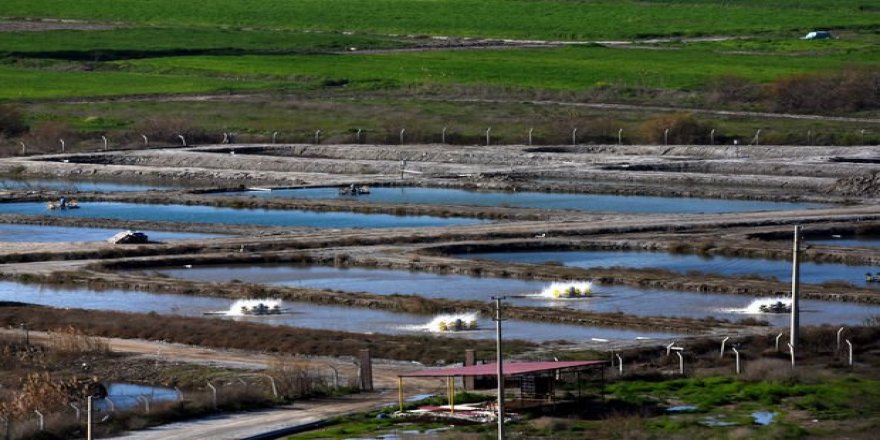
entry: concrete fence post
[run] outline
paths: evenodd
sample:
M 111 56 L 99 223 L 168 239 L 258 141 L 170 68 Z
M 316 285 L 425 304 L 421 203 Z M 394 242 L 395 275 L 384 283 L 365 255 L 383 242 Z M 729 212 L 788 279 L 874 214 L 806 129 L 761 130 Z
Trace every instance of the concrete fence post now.
M 621 146 L 622 144 L 622 136 L 623 130 L 622 128 L 618 130 L 618 146 Z
M 102 135 L 101 137 L 103 144 L 103 148 L 105 151 L 108 150 L 109 143 L 107 137 Z
M 712 129 L 710 132 L 710 145 L 714 145 L 715 141 L 715 135 L 716 129 Z
M 528 144 L 530 147 L 533 143 L 533 128 L 530 128 L 528 132 Z
M 273 131 L 272 136 L 272 144 L 275 144 L 276 142 L 277 137 L 278 133 L 277 131 Z
M 794 346 L 790 343 L 787 343 L 787 344 L 789 348 L 791 361 L 791 368 L 794 369 L 795 367 L 796 362 L 795 355 L 795 350 Z
M 20 144 L 22 148 L 22 155 L 26 155 L 27 153 L 27 146 L 25 142 L 20 142 Z
M 572 141 L 572 145 L 575 146 L 577 145 L 577 133 L 578 129 L 576 128 L 575 127 L 572 131 L 571 135 Z
M 141 138 L 142 137 L 144 142 L 144 146 L 149 146 L 149 141 L 148 137 L 145 134 L 141 134 Z
M 144 404 L 145 410 L 145 414 L 149 414 L 150 412 L 150 403 L 149 399 L 145 396 L 139 396 L 138 395 L 137 400 L 142 401 Z
M 775 348 L 776 352 L 779 352 L 780 350 L 780 340 L 784 334 L 784 332 L 781 332 L 776 336 L 775 341 Z
M 466 349 L 465 352 L 464 366 L 472 366 L 476 364 L 476 353 L 474 349 Z M 475 387 L 475 381 L 473 376 L 463 376 L 463 386 L 465 390 L 473 390 Z
M 488 147 L 491 143 L 490 132 L 491 134 L 491 127 L 488 127 L 485 133 L 486 140 L 486 144 Z
M 81 413 L 80 409 L 76 403 L 72 401 L 69 405 L 75 412 L 75 417 L 78 424 L 81 420 Z
M 848 346 L 849 350 L 848 362 L 849 366 L 853 367 L 853 346 L 850 340 L 846 338 L 846 341 L 845 341 Z
M 44 415 L 38 410 L 34 410 L 34 412 L 38 417 L 39 430 L 42 431 L 46 430 L 45 429 L 45 424 Z
M 371 353 L 370 349 L 361 349 L 359 352 L 359 373 L 361 390 L 366 391 L 373 391 L 372 362 Z
M 668 135 L 670 130 L 668 128 L 664 130 L 664 145 L 668 145 Z
M 441 142 L 442 144 L 446 144 L 446 139 L 447 127 L 443 127 L 442 131 L 441 132 Z
M 399 144 L 403 145 L 405 142 L 405 137 L 406 129 L 404 128 L 400 130 L 399 135 Z
M 741 369 L 740 354 L 737 348 L 732 346 L 732 350 L 735 354 L 736 362 L 736 374 L 738 375 L 741 373 Z
M 217 407 L 217 390 L 215 386 L 213 386 L 209 380 L 206 385 L 211 389 L 212 393 L 212 403 L 214 408 L 216 409 Z
M 314 143 L 316 144 L 320 144 L 321 134 L 321 130 L 317 130 L 315 133 L 314 138 Z
M 358 128 L 356 134 L 356 143 L 359 144 L 361 143 L 361 137 L 362 129 Z
M 726 337 L 722 340 L 721 344 L 720 353 L 720 358 L 723 358 L 725 351 L 725 346 L 726 342 L 730 339 L 730 337 Z
M 61 152 L 64 153 L 65 151 L 65 143 L 64 139 L 59 139 L 60 144 L 61 148 Z
M 679 371 L 681 375 L 684 375 L 684 359 L 682 354 L 680 351 L 676 351 L 677 356 L 678 354 L 679 362 Z
M 184 136 L 180 134 L 178 134 L 178 137 L 181 141 L 182 146 L 185 147 L 187 146 L 186 140 Z
M 841 348 L 841 337 L 842 333 L 845 329 L 845 327 L 840 327 L 837 332 L 836 335 L 836 341 L 837 351 L 839 352 Z

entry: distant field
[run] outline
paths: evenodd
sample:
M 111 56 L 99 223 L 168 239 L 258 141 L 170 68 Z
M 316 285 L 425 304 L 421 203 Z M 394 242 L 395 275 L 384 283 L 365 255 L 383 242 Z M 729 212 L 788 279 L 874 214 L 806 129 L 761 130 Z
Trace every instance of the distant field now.
M 541 0 L 263 0 L 258 2 L 242 0 L 214 0 L 192 1 L 166 0 L 4 0 L 0 5 L 0 18 L 55 18 L 147 24 L 159 26 L 210 27 L 345 31 L 354 31 L 383 34 L 387 33 L 556 39 L 605 39 L 662 36 L 735 35 L 762 33 L 801 34 L 814 28 L 875 28 L 880 21 L 880 6 L 866 0 L 784 0 L 770 1 L 748 0 L 597 0 L 591 1 Z
M 157 74 L 174 72 L 203 77 L 227 77 L 288 79 L 295 82 L 322 80 L 343 84 L 350 88 L 403 87 L 428 84 L 447 85 L 457 84 L 557 90 L 578 90 L 607 85 L 687 90 L 700 87 L 721 75 L 735 75 L 758 82 L 767 82 L 784 75 L 835 69 L 852 59 L 846 54 L 836 54 L 820 57 L 786 57 L 759 55 L 722 54 L 707 50 L 612 49 L 600 47 L 569 47 L 557 49 L 515 49 L 411 52 L 371 54 L 218 57 L 207 56 L 164 58 L 127 61 L 115 63 L 122 68 Z M 878 57 L 875 53 L 871 58 L 862 58 L 858 64 L 878 65 Z
M 356 35 L 344 35 L 336 33 L 314 33 L 256 30 L 250 31 L 201 28 L 171 28 L 148 27 L 144 28 L 121 28 L 109 30 L 63 30 L 39 32 L 18 32 L 0 33 L 0 55 L 24 57 L 34 57 L 76 59 L 88 61 L 128 57 L 169 56 L 180 54 L 196 54 L 204 52 L 233 54 L 238 53 L 305 53 L 346 50 L 352 47 L 360 49 L 400 47 L 402 43 L 388 38 Z
M 202 78 L 167 74 L 163 75 L 115 72 L 50 71 L 0 66 L 0 100 L 15 100 L 84 97 L 99 97 L 123 95 L 205 93 L 230 92 L 269 88 L 273 85 L 267 82 L 253 81 L 237 81 L 215 78 Z

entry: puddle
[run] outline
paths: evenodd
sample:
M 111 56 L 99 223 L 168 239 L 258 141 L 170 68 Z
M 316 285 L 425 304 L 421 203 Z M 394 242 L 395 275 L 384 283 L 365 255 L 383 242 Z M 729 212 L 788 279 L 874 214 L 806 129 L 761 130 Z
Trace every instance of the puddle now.
M 730 421 L 724 420 L 725 416 L 721 415 L 713 415 L 708 417 L 698 422 L 702 425 L 712 427 L 722 427 L 737 426 L 738 424 Z
M 697 411 L 698 407 L 694 405 L 677 405 L 666 408 L 666 412 L 673 413 L 679 413 L 692 412 Z
M 788 314 L 762 313 L 752 297 L 742 295 L 708 294 L 678 291 L 669 291 L 622 286 L 593 285 L 589 295 L 572 298 L 555 298 L 545 293 L 553 282 L 441 274 L 400 270 L 294 265 L 212 265 L 189 268 L 158 269 L 154 271 L 166 276 L 197 281 L 238 281 L 296 287 L 316 288 L 387 295 L 394 294 L 414 294 L 431 299 L 479 300 L 490 301 L 492 296 L 507 296 L 509 304 L 528 307 L 560 307 L 599 312 L 624 312 L 629 314 L 647 316 L 674 316 L 700 318 L 711 316 L 721 319 L 738 320 L 749 316 L 768 321 L 775 326 L 787 325 Z M 806 324 L 859 324 L 869 317 L 880 315 L 880 306 L 810 300 L 801 300 L 801 320 Z
M 122 230 L 120 229 L 109 229 L 53 226 L 18 224 L 0 224 L 0 242 L 74 242 L 105 241 Z M 218 234 L 210 234 L 156 231 L 141 231 L 146 233 L 151 241 L 161 241 L 187 239 L 214 238 L 223 236 Z
M 206 313 L 229 309 L 234 301 L 221 298 L 119 290 L 93 291 L 85 289 L 61 289 L 10 282 L 0 282 L 0 301 L 13 301 L 57 307 L 144 313 L 152 312 L 168 315 L 204 317 Z M 399 334 L 429 334 L 425 326 L 434 316 L 391 312 L 380 310 L 318 305 L 309 303 L 285 302 L 288 313 L 257 316 L 214 316 L 209 319 L 223 319 L 264 323 L 270 325 L 341 331 L 358 333 Z M 510 320 L 504 323 L 505 338 L 542 342 L 554 340 L 582 341 L 597 338 L 620 340 L 632 340 L 638 338 L 669 339 L 680 336 L 672 333 L 641 331 L 622 329 L 541 323 Z M 478 323 L 478 330 L 458 332 L 448 332 L 440 334 L 445 337 L 495 340 L 494 324 L 490 318 L 481 316 Z
M 770 425 L 773 421 L 776 415 L 776 412 L 764 411 L 754 411 L 751 415 L 755 424 L 765 426 Z
M 152 185 L 128 183 L 117 183 L 77 180 L 37 179 L 22 180 L 10 179 L 0 179 L 0 190 L 4 189 L 25 190 L 44 190 L 63 191 L 71 193 L 82 192 L 138 192 L 152 190 L 164 190 L 173 189 L 176 187 L 161 185 Z
M 0 214 L 46 215 L 83 218 L 102 218 L 124 220 L 163 221 L 167 222 L 240 224 L 289 227 L 342 228 L 371 228 L 420 227 L 465 225 L 487 223 L 483 220 L 466 218 L 446 218 L 427 216 L 397 216 L 385 214 L 365 214 L 345 212 L 325 212 L 293 210 L 239 209 L 192 205 L 156 204 L 157 205 L 111 202 L 82 202 L 79 209 L 60 210 L 48 210 L 45 203 L 35 202 L 23 203 L 0 203 Z
M 826 206 L 819 204 L 691 198 L 554 193 L 528 192 L 472 191 L 457 189 L 410 187 L 370 187 L 370 194 L 356 196 L 357 200 L 375 203 L 449 205 L 500 206 L 548 209 L 564 209 L 597 212 L 642 213 L 716 213 L 806 209 Z M 335 186 L 321 188 L 285 189 L 270 191 L 250 191 L 234 193 L 222 193 L 226 195 L 235 194 L 259 197 L 280 197 L 318 199 L 352 199 L 352 196 L 341 196 Z
M 457 254 L 458 258 L 485 259 L 504 262 L 534 263 L 558 262 L 565 265 L 584 268 L 615 267 L 647 269 L 651 268 L 667 270 L 680 273 L 696 272 L 713 273 L 729 276 L 757 275 L 774 278 L 780 281 L 789 281 L 791 276 L 791 262 L 783 260 L 771 260 L 718 256 L 710 257 L 652 252 L 626 251 L 529 251 L 523 252 Z M 880 283 L 865 283 L 865 273 L 875 271 L 880 267 L 848 265 L 832 263 L 801 262 L 801 282 L 815 284 L 831 281 L 846 281 L 855 285 L 880 288 Z

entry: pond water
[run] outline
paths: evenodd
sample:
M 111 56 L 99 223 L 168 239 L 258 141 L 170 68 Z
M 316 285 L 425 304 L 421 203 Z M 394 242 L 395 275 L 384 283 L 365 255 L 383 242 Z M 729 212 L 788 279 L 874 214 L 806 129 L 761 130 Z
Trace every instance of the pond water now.
M 75 242 L 104 241 L 122 230 L 119 229 L 107 229 L 37 225 L 19 224 L 0 224 L 0 242 Z M 146 233 L 151 241 L 162 241 L 184 239 L 196 239 L 221 237 L 221 235 L 213 234 L 155 231 L 141 231 Z
M 456 189 L 412 187 L 373 187 L 370 194 L 357 196 L 339 196 L 337 188 L 320 188 L 286 189 L 267 191 L 249 191 L 223 194 L 236 194 L 260 197 L 282 197 L 316 199 L 355 199 L 374 203 L 450 205 L 501 206 L 548 209 L 564 209 L 584 211 L 631 213 L 714 213 L 804 209 L 824 206 L 819 204 L 692 198 L 559 193 L 525 192 L 474 191 Z
M 159 204 L 143 204 L 112 202 L 82 202 L 79 209 L 55 210 L 48 210 L 45 203 L 35 202 L 18 202 L 14 203 L 0 203 L 0 214 L 44 215 L 85 218 L 103 218 L 121 220 L 163 221 L 170 222 L 238 224 L 290 227 L 343 228 L 377 228 L 445 226 L 479 224 L 487 221 L 468 218 L 446 218 L 427 216 L 398 216 L 383 214 L 366 214 L 346 212 L 324 212 L 297 210 L 240 209 L 193 205 Z
M 14 301 L 56 307 L 143 313 L 154 312 L 165 315 L 202 316 L 206 313 L 230 310 L 235 301 L 221 298 L 118 290 L 96 291 L 84 289 L 61 289 L 10 282 L 0 282 L 0 301 Z M 308 303 L 285 302 L 284 307 L 290 309 L 290 313 L 261 316 L 239 316 L 231 317 L 219 316 L 215 318 L 266 323 L 270 325 L 364 333 L 395 334 L 428 334 L 427 324 L 434 316 L 399 313 L 371 309 L 316 305 Z M 505 338 L 538 342 L 557 340 L 584 341 L 593 338 L 601 338 L 619 340 L 630 340 L 640 337 L 659 339 L 673 338 L 678 336 L 672 333 L 527 322 L 509 319 L 504 325 Z M 479 330 L 438 334 L 444 336 L 474 339 L 495 339 L 494 322 L 488 317 L 478 317 Z
M 175 188 L 174 186 L 168 185 L 153 185 L 129 183 L 115 183 L 94 181 L 80 180 L 40 179 L 16 180 L 18 179 L 0 179 L 0 190 L 4 189 L 25 190 L 51 190 L 64 191 L 72 193 L 79 192 L 138 192 L 152 190 L 166 190 Z
M 507 296 L 509 304 L 538 307 L 560 307 L 599 312 L 621 312 L 642 316 L 673 316 L 699 318 L 710 316 L 721 319 L 737 320 L 747 317 L 759 318 L 777 326 L 784 326 L 788 321 L 788 314 L 761 313 L 753 303 L 760 301 L 745 295 L 703 294 L 690 292 L 644 289 L 627 286 L 593 286 L 593 293 L 589 297 L 572 299 L 554 299 L 547 289 L 551 283 L 542 281 L 448 275 L 398 270 L 295 265 L 219 265 L 155 270 L 163 275 L 190 280 L 223 282 L 237 280 L 246 282 L 380 294 L 415 294 L 427 298 L 489 301 L 492 296 Z M 880 306 L 810 300 L 801 300 L 801 320 L 806 324 L 859 324 L 869 317 L 880 316 Z
M 812 244 L 830 246 L 857 247 L 866 248 L 880 248 L 880 237 L 872 236 L 855 236 L 857 237 L 835 238 L 812 239 L 806 240 L 806 244 Z
M 152 403 L 174 401 L 179 400 L 179 394 L 176 390 L 168 388 L 135 384 L 121 383 L 111 383 L 106 385 L 107 391 L 107 396 L 112 402 L 112 407 L 116 410 L 125 410 L 144 405 L 141 398 L 146 398 Z M 98 410 L 106 411 L 111 408 L 111 403 L 104 399 L 97 399 L 93 401 Z
M 653 268 L 682 273 L 692 272 L 713 273 L 729 276 L 756 275 L 773 278 L 782 281 L 791 279 L 791 265 L 790 261 L 756 259 L 720 256 L 706 257 L 695 255 L 673 254 L 656 252 L 620 251 L 529 251 L 522 252 L 482 253 L 458 254 L 459 258 L 484 259 L 505 262 L 528 263 L 558 262 L 568 266 L 587 268 L 614 267 L 646 269 Z M 801 262 L 801 282 L 806 283 L 820 283 L 830 281 L 844 281 L 861 286 L 877 287 L 878 283 L 865 283 L 865 273 L 880 269 L 874 266 L 855 266 L 833 263 Z

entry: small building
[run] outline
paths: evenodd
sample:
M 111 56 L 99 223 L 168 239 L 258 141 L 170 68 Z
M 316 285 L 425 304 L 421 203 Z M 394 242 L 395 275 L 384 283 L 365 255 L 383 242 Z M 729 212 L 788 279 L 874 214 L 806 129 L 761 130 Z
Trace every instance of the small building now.
M 533 362 L 503 362 L 503 388 L 507 388 L 512 385 L 519 389 L 519 400 L 528 399 L 539 399 L 545 402 L 552 402 L 555 398 L 556 384 L 562 375 L 574 376 L 574 382 L 580 386 L 580 375 L 591 371 L 600 373 L 604 384 L 604 369 L 607 361 L 594 360 L 590 361 L 555 361 Z M 422 370 L 399 375 L 399 388 L 398 393 L 400 409 L 404 409 L 404 401 L 403 384 L 404 378 L 445 378 L 447 383 L 447 389 L 450 404 L 448 408 L 451 413 L 455 412 L 454 398 L 455 394 L 455 378 L 492 378 L 495 385 L 498 385 L 497 364 L 492 363 L 458 367 Z
M 832 39 L 833 37 L 830 31 L 811 31 L 801 38 L 803 40 L 817 40 Z

